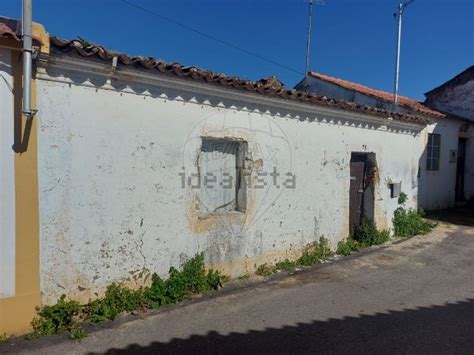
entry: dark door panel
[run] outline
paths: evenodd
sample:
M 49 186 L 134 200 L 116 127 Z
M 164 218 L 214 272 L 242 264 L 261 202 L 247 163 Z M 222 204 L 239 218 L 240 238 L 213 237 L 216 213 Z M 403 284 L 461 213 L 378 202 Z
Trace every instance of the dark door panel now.
M 465 168 L 466 138 L 459 138 L 458 143 L 457 161 L 456 176 L 456 180 L 455 193 L 456 201 L 465 201 L 464 190 Z
M 364 206 L 364 180 L 366 168 L 366 157 L 361 154 L 355 154 L 353 153 L 351 157 L 350 168 L 350 186 L 349 217 L 349 231 L 351 236 L 356 228 L 356 227 L 360 225 L 363 216 Z

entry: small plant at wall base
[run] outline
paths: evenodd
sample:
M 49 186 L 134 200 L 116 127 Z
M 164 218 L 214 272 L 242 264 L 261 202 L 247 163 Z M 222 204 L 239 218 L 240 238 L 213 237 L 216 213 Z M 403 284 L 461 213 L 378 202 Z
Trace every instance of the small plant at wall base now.
M 2 333 L 4 334 L 0 334 L 0 344 L 5 342 L 9 340 L 10 338 L 10 336 L 6 333 Z
M 409 208 L 411 209 L 405 209 L 405 203 L 407 200 L 407 195 L 402 192 L 398 200 L 399 206 L 395 211 L 393 219 L 394 233 L 396 236 L 405 237 L 415 236 L 416 235 L 428 233 L 437 225 L 423 219 L 424 215 L 422 210 L 415 209 Z
M 353 252 L 374 245 L 378 245 L 382 244 L 386 242 L 390 239 L 390 232 L 386 230 L 378 231 L 373 221 L 369 220 L 368 218 L 364 217 L 360 225 L 356 229 L 351 237 L 344 241 L 338 242 L 338 247 L 336 253 L 345 256 L 349 255 Z
M 352 239 L 359 243 L 362 247 L 366 247 L 374 245 L 379 245 L 384 243 L 388 241 L 390 237 L 390 233 L 386 230 L 378 231 L 373 221 L 369 220 L 370 219 L 364 217 L 361 224 L 355 229 Z
M 346 256 L 352 254 L 352 253 L 361 249 L 361 247 L 358 242 L 349 237 L 345 241 L 341 241 L 339 242 L 337 247 L 336 254 L 342 255 Z
M 238 280 L 244 282 L 250 279 L 251 275 L 248 273 L 247 273 L 240 275 L 238 278 Z
M 115 283 L 109 285 L 103 298 L 99 298 L 84 305 L 72 300 L 67 300 L 64 294 L 55 305 L 42 307 L 37 309 L 37 317 L 32 321 L 33 333 L 29 338 L 35 338 L 65 332 L 69 332 L 71 339 L 79 339 L 87 335 L 81 325 L 84 322 L 93 324 L 102 322 L 106 320 L 113 320 L 125 312 L 131 312 L 142 309 L 157 309 L 164 305 L 177 303 L 192 294 L 197 294 L 219 289 L 227 278 L 217 270 L 205 270 L 204 257 L 202 252 L 186 262 L 178 269 L 172 267 L 166 280 L 161 279 L 156 273 L 152 275 L 152 285 L 134 289 Z
M 303 253 L 303 254 L 297 261 L 297 265 L 308 266 L 321 262 L 334 255 L 329 246 L 329 242 L 326 238 L 322 237 L 319 240 L 319 242 L 309 246 Z
M 34 319 L 31 324 L 34 332 L 31 338 L 35 338 L 45 336 L 56 334 L 66 331 L 72 331 L 73 329 L 77 329 L 81 311 L 82 311 L 82 307 L 78 302 L 71 300 L 66 300 L 66 296 L 62 295 L 56 304 L 51 306 L 44 306 L 41 308 L 37 308 L 38 317 Z
M 90 302 L 85 306 L 84 313 L 86 320 L 92 323 L 98 323 L 109 319 L 113 320 L 123 312 L 131 312 L 137 309 L 145 309 L 148 303 L 145 297 L 143 288 L 136 290 L 134 290 L 116 283 L 113 283 L 108 286 L 104 297 Z
M 269 276 L 278 271 L 274 265 L 270 265 L 266 263 L 265 263 L 258 266 L 255 272 L 256 275 L 263 276 Z
M 319 241 L 311 244 L 306 247 L 303 253 L 298 259 L 294 260 L 285 259 L 285 260 L 279 262 L 274 265 L 270 265 L 266 263 L 262 264 L 256 269 L 255 274 L 261 276 L 269 276 L 279 271 L 289 271 L 293 270 L 297 267 L 302 266 L 309 266 L 321 262 L 334 255 L 330 248 L 328 240 L 323 237 L 320 237 Z
M 294 269 L 298 266 L 296 261 L 290 261 L 289 259 L 285 259 L 285 260 L 278 262 L 275 266 L 275 267 L 277 270 L 286 271 L 290 271 Z

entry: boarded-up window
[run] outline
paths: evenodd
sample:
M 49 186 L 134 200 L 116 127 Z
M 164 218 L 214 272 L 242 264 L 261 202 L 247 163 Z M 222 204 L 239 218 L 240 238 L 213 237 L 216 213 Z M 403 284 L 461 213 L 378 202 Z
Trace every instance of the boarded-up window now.
M 428 136 L 427 153 L 427 170 L 439 170 L 440 158 L 440 152 L 441 138 L 440 134 L 429 134 Z
M 200 211 L 204 213 L 210 213 L 234 211 L 245 212 L 246 196 L 245 182 L 242 175 L 242 170 L 247 148 L 246 142 L 234 140 L 207 138 L 203 138 L 199 160 L 199 169 L 201 185 L 200 190 Z

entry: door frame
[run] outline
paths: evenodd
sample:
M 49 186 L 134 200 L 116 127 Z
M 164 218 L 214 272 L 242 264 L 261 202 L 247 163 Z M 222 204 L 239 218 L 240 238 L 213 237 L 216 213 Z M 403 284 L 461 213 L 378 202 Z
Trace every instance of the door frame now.
M 376 157 L 375 153 L 369 152 L 355 152 L 351 152 L 349 171 L 350 175 L 349 190 L 349 221 L 348 219 L 349 227 L 349 235 L 352 235 L 354 231 L 361 223 L 364 217 L 372 221 L 374 220 L 375 208 L 375 197 L 374 174 L 376 174 Z M 354 182 L 351 170 L 351 163 L 362 162 L 364 163 L 362 181 L 362 185 L 354 186 Z M 360 204 L 357 206 L 353 206 L 354 199 L 351 195 L 356 187 L 359 191 L 360 186 L 362 190 L 362 195 L 360 199 Z M 360 215 L 358 217 L 354 217 L 355 213 Z M 353 222 L 356 218 L 358 221 Z

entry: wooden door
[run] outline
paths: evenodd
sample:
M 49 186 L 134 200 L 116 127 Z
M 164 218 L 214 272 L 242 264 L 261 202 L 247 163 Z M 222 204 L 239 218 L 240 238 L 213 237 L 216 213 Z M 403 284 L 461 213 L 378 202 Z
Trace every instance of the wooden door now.
M 465 166 L 466 138 L 459 138 L 458 143 L 457 161 L 456 176 L 456 180 L 455 193 L 456 201 L 465 201 L 464 192 Z
M 366 157 L 361 154 L 352 154 L 350 165 L 350 190 L 349 213 L 349 231 L 351 236 L 354 232 L 357 226 L 359 226 L 362 220 L 364 208 L 363 204 L 364 202 L 364 180 L 366 165 Z

